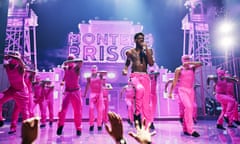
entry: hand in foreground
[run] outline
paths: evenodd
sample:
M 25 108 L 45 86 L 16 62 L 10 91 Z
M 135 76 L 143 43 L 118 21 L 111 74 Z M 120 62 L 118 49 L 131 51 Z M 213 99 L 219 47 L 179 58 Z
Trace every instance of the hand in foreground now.
M 122 138 L 123 140 L 123 128 L 122 121 L 121 117 L 117 114 L 113 112 L 108 112 L 108 117 L 111 125 L 111 129 L 110 126 L 106 125 L 105 126 L 106 130 L 109 134 L 116 142 L 117 144 Z
M 37 118 L 31 118 L 29 119 L 28 119 L 24 121 L 23 121 L 21 130 L 22 144 L 29 144 L 33 143 L 36 139 L 38 134 L 38 125 L 39 119 Z
M 142 128 L 139 127 L 139 125 L 138 121 L 135 122 L 136 126 L 137 133 L 136 131 L 136 133 L 132 132 L 129 132 L 128 134 L 141 144 L 148 144 L 152 142 L 151 139 L 152 136 L 156 134 L 156 131 L 152 132 L 150 132 L 150 125 L 149 123 L 147 127 L 145 126 L 146 120 L 144 119 L 142 126 Z

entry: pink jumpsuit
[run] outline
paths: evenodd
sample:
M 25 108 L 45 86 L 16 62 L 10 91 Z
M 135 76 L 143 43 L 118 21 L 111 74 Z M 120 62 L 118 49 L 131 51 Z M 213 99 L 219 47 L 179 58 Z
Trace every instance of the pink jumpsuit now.
M 39 107 L 41 115 L 41 125 L 43 125 L 44 126 L 46 122 L 46 105 L 45 98 L 43 94 L 43 83 L 39 81 L 41 80 L 37 80 L 37 81 L 33 83 L 34 97 L 34 104 L 33 109 L 35 108 L 38 103 L 39 105 Z
M 53 102 L 54 101 L 53 94 L 54 90 L 54 86 L 52 85 L 46 85 L 43 87 L 43 91 L 42 93 L 45 98 L 46 104 L 47 109 L 48 107 L 49 115 L 49 121 L 52 122 L 53 122 L 54 118 Z
M 133 72 L 135 73 L 131 73 L 130 77 L 133 83 L 135 88 L 136 88 L 136 105 L 135 114 L 137 115 L 141 114 L 143 117 L 143 119 L 146 119 L 146 124 L 152 123 L 153 122 L 152 109 L 151 97 L 150 80 L 149 76 L 147 73 L 139 72 Z
M 221 104 L 222 108 L 221 115 L 220 113 L 219 117 L 217 121 L 217 124 L 222 125 L 223 123 L 223 119 L 225 113 L 228 118 L 229 118 L 229 122 L 230 126 L 232 124 L 232 120 L 234 105 L 235 101 L 233 97 L 229 95 L 226 94 L 227 80 L 223 79 L 222 81 L 219 77 L 216 83 L 215 90 L 216 94 L 215 97 L 216 95 L 216 100 Z
M 102 86 L 102 80 L 98 76 L 94 78 L 94 77 L 89 78 L 90 82 L 90 101 L 89 116 L 89 120 L 90 126 L 93 126 L 94 124 L 94 106 L 96 106 L 97 110 L 97 126 L 100 127 L 102 126 L 103 108 L 104 109 L 103 99 Z
M 0 93 L 0 120 L 3 121 L 2 112 L 2 105 L 9 100 L 13 99 L 15 102 L 15 106 L 14 111 L 15 111 L 12 116 L 11 131 L 16 131 L 16 123 L 18 118 L 18 114 L 20 111 L 22 115 L 22 119 L 25 120 L 29 118 L 29 100 L 28 89 L 24 81 L 24 76 L 25 72 L 22 61 L 19 59 L 14 58 L 10 58 L 9 62 L 8 64 L 4 64 L 7 74 L 10 85 L 10 87 L 2 93 Z
M 30 117 L 33 117 L 34 116 L 33 109 L 33 97 L 32 84 L 34 77 L 35 73 L 32 71 L 26 70 L 24 78 L 24 80 L 26 84 L 28 89 L 29 99 L 29 113 Z M 18 105 L 15 105 L 13 110 L 12 117 L 11 128 L 13 129 L 10 131 L 15 131 L 16 129 L 16 125 L 18 120 L 19 112 L 20 112 L 18 107 L 16 106 Z
M 82 126 L 82 106 L 81 89 L 79 84 L 80 76 L 80 66 L 76 63 L 72 62 L 68 62 L 63 64 L 66 66 L 65 71 L 64 79 L 63 79 L 65 82 L 65 88 L 64 97 L 62 102 L 62 106 L 61 110 L 58 115 L 59 116 L 58 127 L 64 126 L 64 124 L 65 118 L 69 103 L 70 103 L 71 101 L 74 112 L 74 119 L 76 130 L 80 130 L 81 132 Z
M 194 132 L 193 127 L 193 118 L 194 100 L 194 78 L 195 80 L 194 70 L 192 69 L 188 69 L 182 68 L 180 74 L 178 85 L 178 88 L 179 98 L 182 104 L 184 112 L 184 116 L 183 129 L 184 132 L 189 132 L 187 133 L 191 134 Z

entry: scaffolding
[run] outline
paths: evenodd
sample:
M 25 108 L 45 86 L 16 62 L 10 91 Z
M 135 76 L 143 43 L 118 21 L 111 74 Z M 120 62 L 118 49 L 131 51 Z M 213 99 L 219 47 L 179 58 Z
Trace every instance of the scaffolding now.
M 14 5 L 10 3 L 9 5 L 8 14 L 8 18 L 6 30 L 6 35 L 4 52 L 5 54 L 10 52 L 11 51 L 16 51 L 20 53 L 24 62 L 30 67 L 34 69 L 37 69 L 37 61 L 36 34 L 36 28 L 38 25 L 37 21 L 38 19 L 37 15 L 35 14 L 33 10 L 29 8 L 29 3 L 24 4 L 22 7 L 14 7 Z

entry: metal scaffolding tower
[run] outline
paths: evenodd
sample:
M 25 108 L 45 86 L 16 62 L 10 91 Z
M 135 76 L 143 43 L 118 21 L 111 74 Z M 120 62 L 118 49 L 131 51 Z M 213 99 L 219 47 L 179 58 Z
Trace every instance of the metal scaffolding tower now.
M 29 3 L 24 3 L 20 6 L 14 4 L 14 1 L 10 1 L 8 11 L 8 18 L 6 32 L 5 47 L 4 52 L 5 54 L 11 51 L 18 51 L 21 55 L 24 62 L 30 67 L 34 69 L 37 69 L 37 62 L 36 37 L 36 28 L 38 25 L 37 21 L 38 17 L 37 16 L 32 9 L 29 8 Z
M 203 62 L 203 65 L 210 66 L 212 65 L 211 58 L 210 42 L 209 27 L 205 20 L 205 16 L 203 8 L 203 4 L 201 0 L 189 0 L 185 2 L 185 6 L 189 9 L 189 13 L 183 18 L 182 23 L 182 29 L 184 32 L 183 52 L 183 56 L 185 54 L 192 55 L 194 60 Z

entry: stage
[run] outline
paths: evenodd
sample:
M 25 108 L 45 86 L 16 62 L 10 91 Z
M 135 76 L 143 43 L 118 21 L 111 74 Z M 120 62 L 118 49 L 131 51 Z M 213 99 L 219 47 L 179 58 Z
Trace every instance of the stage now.
M 216 120 L 199 120 L 195 126 L 195 130 L 199 132 L 201 136 L 197 138 L 192 137 L 183 135 L 181 125 L 179 121 L 173 120 L 165 121 L 167 120 L 159 120 L 155 121 L 155 125 L 157 134 L 153 138 L 153 144 L 214 144 L 235 144 L 239 143 L 240 139 L 240 127 L 233 129 L 228 128 L 224 131 L 222 130 L 216 129 Z M 57 136 L 56 134 L 57 124 L 58 123 L 54 122 L 52 127 L 48 126 L 48 125 L 44 128 L 39 129 L 39 134 L 35 144 L 115 144 L 111 137 L 107 133 L 104 128 L 101 132 L 97 132 L 96 125 L 93 133 L 88 132 L 89 127 L 88 122 L 83 122 L 83 128 L 81 137 L 76 136 L 75 126 L 73 122 L 66 122 L 64 127 L 62 136 Z M 0 130 L 0 144 L 17 144 L 21 142 L 20 133 L 20 123 L 18 123 L 18 128 L 16 133 L 11 135 L 8 134 L 9 128 L 9 123 L 7 122 Z M 124 136 L 126 139 L 128 144 L 138 144 L 134 139 L 127 135 L 127 133 L 134 130 L 134 128 L 128 125 L 129 124 L 124 120 Z

